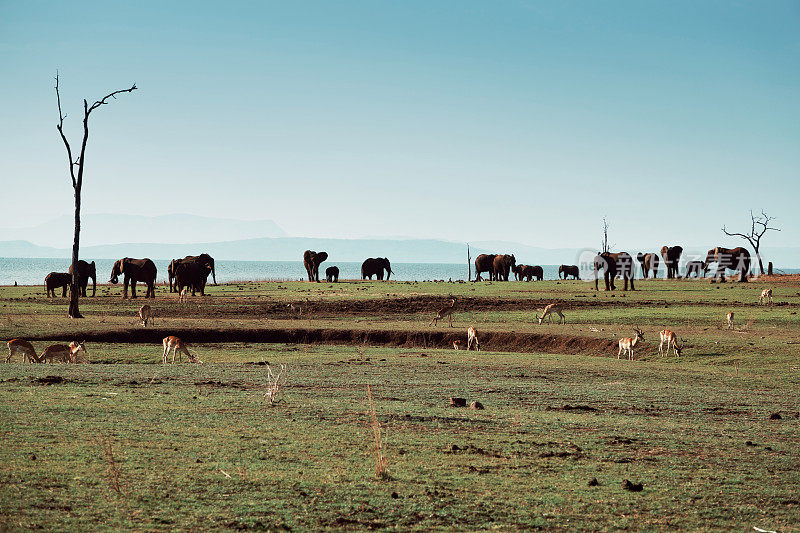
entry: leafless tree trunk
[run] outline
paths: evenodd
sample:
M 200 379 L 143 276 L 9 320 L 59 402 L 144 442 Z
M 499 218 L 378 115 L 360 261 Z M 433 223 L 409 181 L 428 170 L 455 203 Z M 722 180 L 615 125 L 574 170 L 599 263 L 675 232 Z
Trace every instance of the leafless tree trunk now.
M 79 251 L 81 192 L 82 188 L 84 165 L 84 159 L 89 133 L 88 123 L 91 112 L 106 103 L 109 98 L 116 98 L 116 94 L 137 90 L 135 83 L 131 88 L 112 92 L 91 105 L 84 99 L 83 137 L 79 156 L 73 162 L 73 156 L 70 145 L 63 131 L 63 123 L 66 115 L 62 112 L 59 89 L 59 78 L 57 73 L 55 86 L 59 115 L 59 121 L 57 128 L 67 151 L 70 174 L 74 191 L 75 211 L 74 239 L 72 257 L 72 278 L 70 286 L 70 298 L 68 316 L 72 318 L 83 318 L 79 311 L 79 290 L 78 281 L 79 273 L 78 269 Z
M 760 243 L 763 236 L 770 230 L 776 231 L 780 231 L 780 229 L 768 226 L 771 221 L 776 217 L 770 217 L 762 210 L 761 215 L 754 215 L 751 209 L 750 213 L 751 217 L 751 231 L 747 233 L 728 232 L 724 225 L 722 229 L 725 234 L 729 236 L 738 236 L 743 238 L 749 242 L 753 248 L 758 261 L 761 275 L 765 274 L 762 258 L 760 254 Z

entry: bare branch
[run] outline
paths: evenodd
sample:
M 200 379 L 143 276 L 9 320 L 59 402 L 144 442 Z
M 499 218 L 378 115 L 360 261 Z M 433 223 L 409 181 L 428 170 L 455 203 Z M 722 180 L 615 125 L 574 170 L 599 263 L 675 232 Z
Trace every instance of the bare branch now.
M 76 177 L 74 171 L 74 165 L 77 164 L 77 159 L 75 164 L 72 163 L 72 154 L 70 145 L 63 131 L 63 122 L 66 117 L 62 111 L 60 100 L 59 83 L 58 72 L 55 78 L 56 83 L 55 88 L 57 95 L 57 99 L 59 115 L 59 123 L 57 127 L 63 142 L 66 148 L 68 157 L 71 178 L 72 180 L 73 188 L 77 187 Z
M 101 99 L 93 103 L 85 112 L 87 116 L 92 111 L 97 108 L 108 103 L 107 101 L 110 97 L 116 99 L 116 94 L 127 92 L 131 92 L 137 89 L 135 82 L 131 88 L 127 89 L 119 90 L 113 92 L 107 95 Z

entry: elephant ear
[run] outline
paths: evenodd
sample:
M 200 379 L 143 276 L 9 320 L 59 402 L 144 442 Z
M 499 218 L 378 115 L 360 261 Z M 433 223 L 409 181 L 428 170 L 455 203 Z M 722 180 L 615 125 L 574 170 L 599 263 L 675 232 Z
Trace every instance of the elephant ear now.
M 319 252 L 317 255 L 318 260 L 320 263 L 326 261 L 328 257 L 328 256 L 327 252 L 326 252 L 322 251 L 324 252 Z

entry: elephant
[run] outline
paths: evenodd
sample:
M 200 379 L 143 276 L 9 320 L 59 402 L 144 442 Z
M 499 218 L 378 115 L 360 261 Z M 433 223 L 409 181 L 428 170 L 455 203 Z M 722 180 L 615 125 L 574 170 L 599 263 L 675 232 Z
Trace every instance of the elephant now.
M 685 277 L 688 278 L 693 274 L 698 278 L 700 277 L 702 272 L 702 277 L 705 277 L 706 273 L 706 269 L 704 267 L 704 261 L 691 261 L 686 264 L 686 270 Z
M 362 263 L 361 272 L 362 279 L 371 279 L 374 274 L 378 280 L 383 280 L 384 270 L 386 271 L 386 280 L 388 281 L 390 276 L 393 272 L 391 269 L 389 258 L 368 258 Z
M 339 268 L 336 266 L 332 266 L 327 268 L 325 272 L 326 274 L 326 282 L 338 282 L 339 272 Z
M 127 299 L 128 286 L 129 282 L 131 286 L 131 298 L 136 298 L 135 288 L 137 282 L 143 282 L 147 284 L 146 298 L 150 297 L 155 299 L 155 290 L 154 286 L 157 273 L 157 269 L 153 261 L 148 258 L 140 259 L 123 258 L 116 261 L 113 266 L 110 281 L 112 284 L 116 284 L 120 275 L 124 275 L 124 286 L 123 299 Z
M 531 281 L 532 278 L 536 278 L 540 282 L 543 278 L 543 270 L 541 266 L 520 265 L 516 265 L 513 269 L 516 276 L 517 280 Z
M 563 264 L 559 266 L 558 275 L 560 280 L 563 272 L 563 279 L 566 280 L 569 275 L 573 276 L 573 279 L 579 279 L 579 267 L 576 265 L 563 265 Z
M 92 297 L 94 297 L 96 293 L 96 266 L 94 261 L 88 263 L 82 260 L 78 260 L 78 284 L 81 292 L 81 296 L 86 297 L 87 293 L 86 291 L 88 283 L 88 279 L 92 277 L 93 283 L 93 292 Z M 71 264 L 68 271 L 70 275 L 74 272 Z
M 677 246 L 671 247 L 663 246 L 661 250 L 661 255 L 667 268 L 667 279 L 679 278 L 679 262 L 683 251 L 683 247 Z
M 494 278 L 498 281 L 508 281 L 510 272 L 516 264 L 516 260 L 514 255 L 503 254 L 505 255 L 496 255 L 493 262 Z
M 618 275 L 622 277 L 624 281 L 624 291 L 628 291 L 628 281 L 630 281 L 630 290 L 634 291 L 635 268 L 632 257 L 626 252 L 612 253 L 608 252 L 604 252 L 597 255 L 594 260 L 594 271 L 595 289 L 598 290 L 598 271 L 604 269 L 605 290 L 615 290 L 614 278 Z
M 476 281 L 481 281 L 482 279 L 480 275 L 483 272 L 489 272 L 489 280 L 494 280 L 495 275 L 494 272 L 494 261 L 498 254 L 479 254 L 474 261 L 476 276 Z
M 658 254 L 652 253 L 642 254 L 644 253 L 637 253 L 637 260 L 640 262 L 644 280 L 647 279 L 651 270 L 652 270 L 652 277 L 656 278 L 658 274 L 659 262 Z
M 303 255 L 303 261 L 308 277 L 308 281 L 312 282 L 316 281 L 319 284 L 319 265 L 328 258 L 328 254 L 325 252 L 315 252 L 310 250 L 306 250 Z
M 729 249 L 721 247 L 715 247 L 707 252 L 706 258 L 703 264 L 703 268 L 707 270 L 710 264 L 716 262 L 718 266 L 712 282 L 719 278 L 721 282 L 725 282 L 725 268 L 739 272 L 739 282 L 747 282 L 751 259 L 750 253 L 746 248 L 740 247 Z
M 62 287 L 62 297 L 67 297 L 67 289 L 72 281 L 72 274 L 66 273 L 50 272 L 45 278 L 45 284 L 47 297 L 55 297 L 55 288 Z
M 190 287 L 192 292 L 193 297 L 198 290 L 203 295 L 208 275 L 212 272 L 212 268 L 210 264 L 185 260 L 177 263 L 174 270 L 176 292 L 181 292 L 186 287 Z
M 175 277 L 175 271 L 179 263 L 187 261 L 195 262 L 204 265 L 209 265 L 214 285 L 217 284 L 215 277 L 215 262 L 213 257 L 206 253 L 203 253 L 198 256 L 187 256 L 182 259 L 173 259 L 168 267 L 168 273 L 170 288 L 170 292 L 178 292 L 175 287 L 174 283 Z M 200 293 L 204 294 L 205 280 L 203 283 L 203 289 Z

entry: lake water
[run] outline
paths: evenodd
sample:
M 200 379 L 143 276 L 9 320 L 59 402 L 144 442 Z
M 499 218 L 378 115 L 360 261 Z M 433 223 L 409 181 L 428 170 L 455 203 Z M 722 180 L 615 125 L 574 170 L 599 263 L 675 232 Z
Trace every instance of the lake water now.
M 296 280 L 307 279 L 302 261 L 233 261 L 217 260 L 215 265 L 217 282 L 272 280 Z M 51 272 L 67 272 L 71 260 L 65 259 L 35 258 L 0 258 L 0 285 L 12 285 L 16 282 L 21 285 L 42 285 L 46 275 Z M 467 264 L 427 263 L 392 263 L 393 279 L 404 281 L 449 280 L 467 280 Z M 361 263 L 353 262 L 324 262 L 319 270 L 324 279 L 324 268 L 334 265 L 340 267 L 340 279 L 359 279 Z M 114 259 L 96 259 L 98 283 L 108 283 Z M 164 260 L 155 260 L 158 271 L 158 281 L 166 282 L 168 261 Z M 545 279 L 558 279 L 558 265 L 542 265 Z M 591 278 L 591 270 L 582 269 L 581 278 Z M 783 269 L 787 273 L 800 273 L 800 269 Z M 641 277 L 637 267 L 637 279 Z

